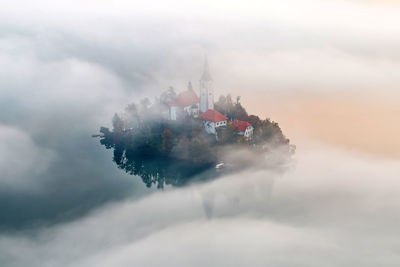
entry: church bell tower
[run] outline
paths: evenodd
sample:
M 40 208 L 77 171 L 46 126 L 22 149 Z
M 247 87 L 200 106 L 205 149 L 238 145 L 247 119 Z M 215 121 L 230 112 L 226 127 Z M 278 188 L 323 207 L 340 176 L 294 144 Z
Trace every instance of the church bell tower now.
M 214 96 L 211 76 L 209 72 L 209 68 L 207 58 L 205 58 L 204 70 L 200 80 L 200 111 L 203 112 L 207 111 L 209 109 L 214 109 Z

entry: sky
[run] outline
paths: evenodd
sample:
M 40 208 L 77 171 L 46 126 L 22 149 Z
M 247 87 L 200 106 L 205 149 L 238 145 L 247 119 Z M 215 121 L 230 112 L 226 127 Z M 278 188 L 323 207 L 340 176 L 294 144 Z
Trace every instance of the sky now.
M 399 94 L 400 78 L 400 6 L 398 1 L 289 0 L 275 1 L 83 1 L 0 1 L 0 187 L 0 266 L 315 266 L 399 266 L 398 226 L 400 158 Z M 100 126 L 110 126 L 113 114 L 122 110 L 128 104 L 147 96 L 153 97 L 170 86 L 183 91 L 190 80 L 197 89 L 205 54 L 208 58 L 216 94 L 241 95 L 241 101 L 250 113 L 277 121 L 297 150 L 289 170 L 283 174 L 270 170 L 257 170 L 228 175 L 211 182 L 161 191 L 146 188 L 138 178 L 124 173 L 113 164 L 111 151 L 105 149 L 89 135 L 97 132 Z

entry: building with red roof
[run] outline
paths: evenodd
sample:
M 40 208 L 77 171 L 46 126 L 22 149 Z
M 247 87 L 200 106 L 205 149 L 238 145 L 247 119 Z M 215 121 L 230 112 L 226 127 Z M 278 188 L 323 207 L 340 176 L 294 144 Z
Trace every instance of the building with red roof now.
M 238 134 L 242 135 L 246 137 L 251 137 L 253 134 L 254 127 L 248 122 L 244 121 L 236 120 L 234 121 L 233 121 L 231 125 L 232 129 L 238 131 Z
M 207 111 L 198 116 L 198 118 L 203 120 L 203 124 L 206 131 L 207 132 L 211 134 L 215 134 L 216 132 L 216 128 L 224 126 L 228 125 L 227 124 L 227 120 L 228 118 L 219 112 L 215 110 L 211 109 L 208 109 Z
M 193 90 L 192 87 L 191 83 L 189 81 L 188 90 L 183 92 L 182 92 L 171 102 L 170 107 L 170 119 L 173 120 L 177 120 L 177 118 L 186 114 L 192 117 L 197 117 L 199 113 L 199 104 L 200 100 L 199 98 Z
M 196 94 L 193 90 L 188 90 L 183 92 L 182 92 L 171 102 L 171 106 L 173 106 L 182 107 L 182 108 L 198 104 L 200 100 Z
M 199 118 L 205 120 L 213 122 L 227 121 L 228 118 L 219 112 L 215 110 L 210 109 L 200 115 Z

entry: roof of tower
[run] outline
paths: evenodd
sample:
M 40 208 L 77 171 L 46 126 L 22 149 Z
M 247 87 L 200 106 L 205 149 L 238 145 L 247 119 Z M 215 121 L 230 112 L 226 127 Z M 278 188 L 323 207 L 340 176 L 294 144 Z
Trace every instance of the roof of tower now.
M 210 109 L 200 115 L 199 116 L 198 118 L 209 121 L 215 122 L 227 120 L 228 118 L 219 112 L 215 110 Z
M 175 106 L 184 107 L 191 106 L 191 105 L 199 103 L 199 99 L 194 90 L 188 90 L 183 92 L 182 92 L 172 101 L 171 106 Z
M 201 77 L 201 80 L 207 81 L 211 81 L 212 79 L 209 71 L 209 67 L 207 57 L 205 57 L 205 60 L 203 73 Z

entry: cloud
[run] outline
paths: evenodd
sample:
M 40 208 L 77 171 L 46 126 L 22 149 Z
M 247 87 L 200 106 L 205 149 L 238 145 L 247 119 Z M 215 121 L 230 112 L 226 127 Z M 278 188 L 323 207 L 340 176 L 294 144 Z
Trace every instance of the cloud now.
M 196 81 L 199 77 L 194 74 L 201 72 L 203 53 L 209 54 L 216 83 L 221 90 L 241 91 L 243 87 L 273 92 L 300 90 L 308 90 L 322 92 L 353 91 L 362 95 L 366 90 L 376 94 L 383 90 L 392 94 L 397 92 L 399 61 L 399 25 L 398 8 L 373 6 L 364 2 L 303 0 L 299 1 L 286 0 L 282 1 L 253 1 L 252 5 L 228 2 L 188 2 L 176 1 L 166 4 L 161 1 L 152 1 L 148 3 L 131 2 L 112 5 L 102 1 L 96 1 L 96 12 L 92 12 L 93 2 L 81 4 L 79 10 L 73 3 L 41 1 L 33 7 L 29 5 L 8 6 L 9 11 L 4 10 L 6 36 L 30 36 L 35 45 L 31 50 L 44 58 L 56 59 L 73 57 L 97 64 L 119 77 L 124 85 L 137 84 L 138 88 L 155 91 L 173 84 L 183 89 L 189 79 Z M 20 13 L 26 14 L 21 20 L 14 19 Z M 177 11 L 175 5 L 181 6 L 186 12 Z
M 41 148 L 37 146 L 28 134 L 16 128 L 0 125 L 0 151 L 2 152 L 0 155 L 0 170 L 2 170 L 2 174 L 0 180 L 1 191 L 6 190 L 25 190 L 34 191 L 38 189 L 38 181 L 29 178 L 42 175 L 48 168 L 55 156 L 54 152 L 50 150 Z
M 1 152 L 0 169 L 2 174 L 0 180 L 0 231 L 43 226 L 78 217 L 94 207 L 134 194 L 138 197 L 143 193 L 133 186 L 138 182 L 114 167 L 111 160 L 112 156 L 99 145 L 98 140 L 91 139 L 90 134 L 97 132 L 101 125 L 108 126 L 113 114 L 130 102 L 129 97 L 140 89 L 132 87 L 127 90 L 119 77 L 101 64 L 68 52 L 68 47 L 78 40 L 75 38 L 51 33 L 43 34 L 29 27 L 14 27 L 2 24 L 0 38 L 0 64 L 3 70 L 0 76 L 0 104 L 1 108 L 0 119 Z
M 3 113 L 0 118 L 5 122 L 12 122 L 30 130 L 35 129 L 46 120 L 57 120 L 68 119 L 73 114 L 73 120 L 78 119 L 77 113 L 88 122 L 93 121 L 98 113 L 103 116 L 105 110 L 110 113 L 110 106 L 115 109 L 115 102 L 121 101 L 124 96 L 119 79 L 99 65 L 72 56 L 55 60 L 45 60 L 30 52 L 34 47 L 34 39 L 24 39 L 22 43 L 18 42 L 12 38 L 3 40 L 2 44 L 4 48 L 0 53 L 0 61 L 3 66 L 7 66 L 0 80 L 4 88 L 1 92 L 1 101 L 3 110 L 12 111 L 8 113 Z M 31 115 L 27 119 L 26 112 Z
M 206 263 L 210 266 L 263 266 L 268 265 L 291 266 L 396 266 L 400 259 L 395 252 L 399 244 L 396 240 L 399 196 L 398 176 L 400 172 L 398 161 L 385 160 L 352 154 L 327 147 L 316 147 L 298 154 L 296 167 L 282 176 L 270 171 L 256 171 L 230 175 L 209 183 L 160 192 L 136 201 L 128 200 L 99 209 L 84 218 L 49 229 L 44 229 L 34 237 L 3 235 L 0 242 L 4 266 L 20 266 L 28 263 L 32 266 L 201 266 Z M 211 217 L 206 214 L 206 205 L 211 209 Z

